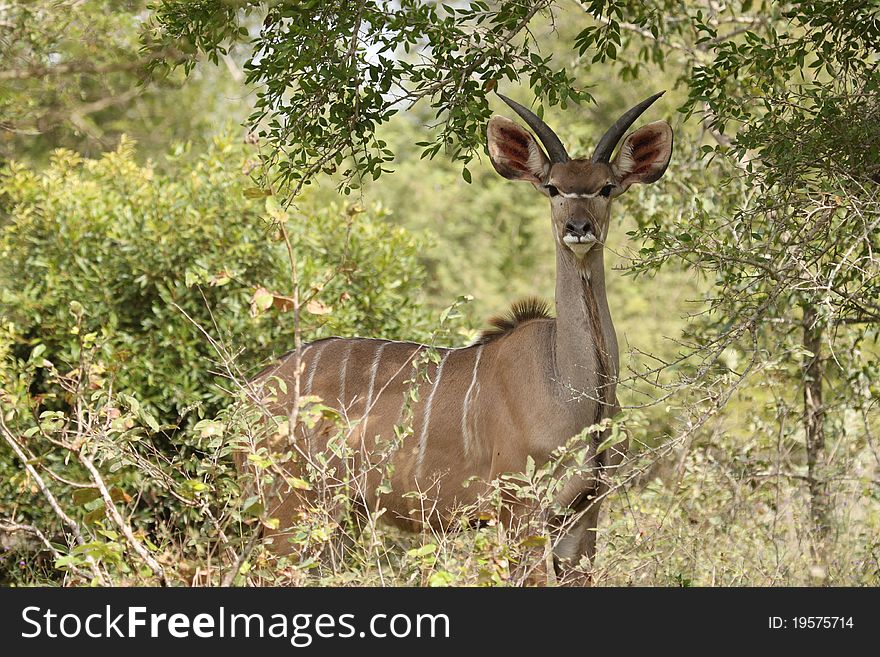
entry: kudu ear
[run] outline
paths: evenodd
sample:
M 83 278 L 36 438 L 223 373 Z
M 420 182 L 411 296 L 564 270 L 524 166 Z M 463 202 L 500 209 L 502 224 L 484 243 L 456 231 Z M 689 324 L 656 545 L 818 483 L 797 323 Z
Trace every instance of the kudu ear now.
M 663 175 L 670 161 L 673 143 L 673 131 L 666 121 L 658 121 L 643 126 L 626 137 L 612 164 L 612 169 L 616 182 L 616 187 L 611 194 L 615 196 L 625 191 L 634 183 L 653 183 Z
M 491 162 L 498 173 L 507 179 L 516 180 L 523 180 L 539 185 L 545 182 L 549 175 L 551 163 L 531 133 L 509 119 L 496 115 L 489 121 L 487 132 L 488 150 Z

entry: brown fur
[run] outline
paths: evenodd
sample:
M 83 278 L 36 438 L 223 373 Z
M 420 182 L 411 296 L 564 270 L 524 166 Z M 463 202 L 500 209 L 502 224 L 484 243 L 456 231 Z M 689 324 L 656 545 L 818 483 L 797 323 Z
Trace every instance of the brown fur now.
M 610 167 L 603 163 L 592 163 L 591 161 L 578 159 L 562 164 L 556 164 L 551 169 L 549 183 L 556 187 L 560 192 L 576 194 L 596 194 L 614 177 Z

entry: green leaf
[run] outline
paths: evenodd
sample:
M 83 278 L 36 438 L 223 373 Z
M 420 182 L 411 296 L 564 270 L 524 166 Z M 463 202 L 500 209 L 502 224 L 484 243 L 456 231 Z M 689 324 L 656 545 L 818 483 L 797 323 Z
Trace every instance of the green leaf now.
M 311 486 L 309 482 L 304 479 L 296 477 L 289 476 L 285 478 L 286 483 L 292 488 L 298 490 L 311 490 Z
M 160 426 L 158 422 L 154 416 L 144 410 L 140 415 L 142 419 L 148 426 L 152 432 L 156 433 L 160 431 Z
M 437 549 L 436 545 L 432 543 L 428 543 L 417 548 L 414 548 L 407 551 L 407 555 L 414 558 L 421 558 L 435 553 Z
M 427 581 L 429 587 L 446 587 L 452 585 L 455 581 L 455 577 L 451 573 L 444 571 L 439 571 L 431 574 Z
M 206 438 L 223 435 L 225 430 L 223 423 L 210 419 L 206 419 L 200 421 L 194 425 L 193 430 L 199 433 L 201 438 Z
M 615 425 L 611 430 L 610 436 L 600 443 L 596 450 L 596 454 L 600 454 L 609 448 L 613 446 L 621 443 L 628 439 L 628 434 L 619 426 Z
M 189 288 L 195 285 L 200 285 L 208 282 L 208 273 L 206 269 L 198 266 L 194 266 L 186 269 L 184 279 L 185 286 Z
M 543 535 L 531 535 L 520 541 L 520 546 L 527 549 L 545 547 L 548 542 L 548 537 Z
M 101 497 L 100 491 L 96 488 L 78 488 L 73 491 L 72 496 L 74 505 L 82 506 Z

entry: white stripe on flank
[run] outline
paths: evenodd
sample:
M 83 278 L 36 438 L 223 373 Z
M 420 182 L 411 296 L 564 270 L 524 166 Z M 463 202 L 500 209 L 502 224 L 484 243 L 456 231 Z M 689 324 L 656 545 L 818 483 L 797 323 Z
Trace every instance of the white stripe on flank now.
M 472 376 L 472 380 L 464 398 L 461 425 L 465 454 L 470 455 L 472 448 L 471 434 L 468 420 L 470 399 L 477 382 L 477 374 L 482 352 L 483 345 L 480 345 L 476 351 L 475 363 Z
M 362 421 L 363 427 L 362 437 L 366 429 L 373 399 L 374 387 L 382 352 L 388 346 L 389 342 L 385 342 L 377 349 L 373 360 L 368 391 L 367 403 L 366 403 L 364 416 Z
M 302 349 L 299 358 L 299 362 L 300 372 L 297 373 L 300 383 L 300 396 L 305 395 L 302 377 L 300 373 L 305 371 L 305 358 L 307 353 L 313 348 L 314 344 L 306 344 Z
M 345 394 L 345 385 L 348 362 L 354 342 L 353 341 L 349 341 L 343 357 L 340 371 L 339 400 L 340 404 L 344 407 L 346 403 Z
M 419 450 L 417 459 L 416 470 L 418 476 L 421 475 L 426 449 L 432 404 L 437 391 L 440 385 L 444 365 L 451 351 L 447 351 L 441 360 L 439 364 L 435 381 L 427 401 L 419 444 Z
M 333 339 L 330 340 L 324 341 L 318 349 L 309 369 L 304 390 L 302 394 L 305 395 L 310 395 L 313 381 L 318 364 L 323 351 Z

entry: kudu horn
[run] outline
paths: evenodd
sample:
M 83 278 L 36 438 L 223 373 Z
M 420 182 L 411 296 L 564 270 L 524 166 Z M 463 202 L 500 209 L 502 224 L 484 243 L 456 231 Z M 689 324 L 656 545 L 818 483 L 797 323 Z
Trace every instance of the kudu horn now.
M 518 114 L 529 126 L 534 131 L 547 150 L 547 153 L 552 163 L 564 163 L 569 161 L 570 159 L 561 141 L 549 126 L 548 126 L 536 115 L 531 110 L 501 94 L 496 94 Z
M 591 158 L 592 163 L 609 163 L 614 150 L 619 141 L 627 130 L 643 112 L 665 93 L 665 90 L 651 96 L 627 111 L 609 128 L 600 140 Z

